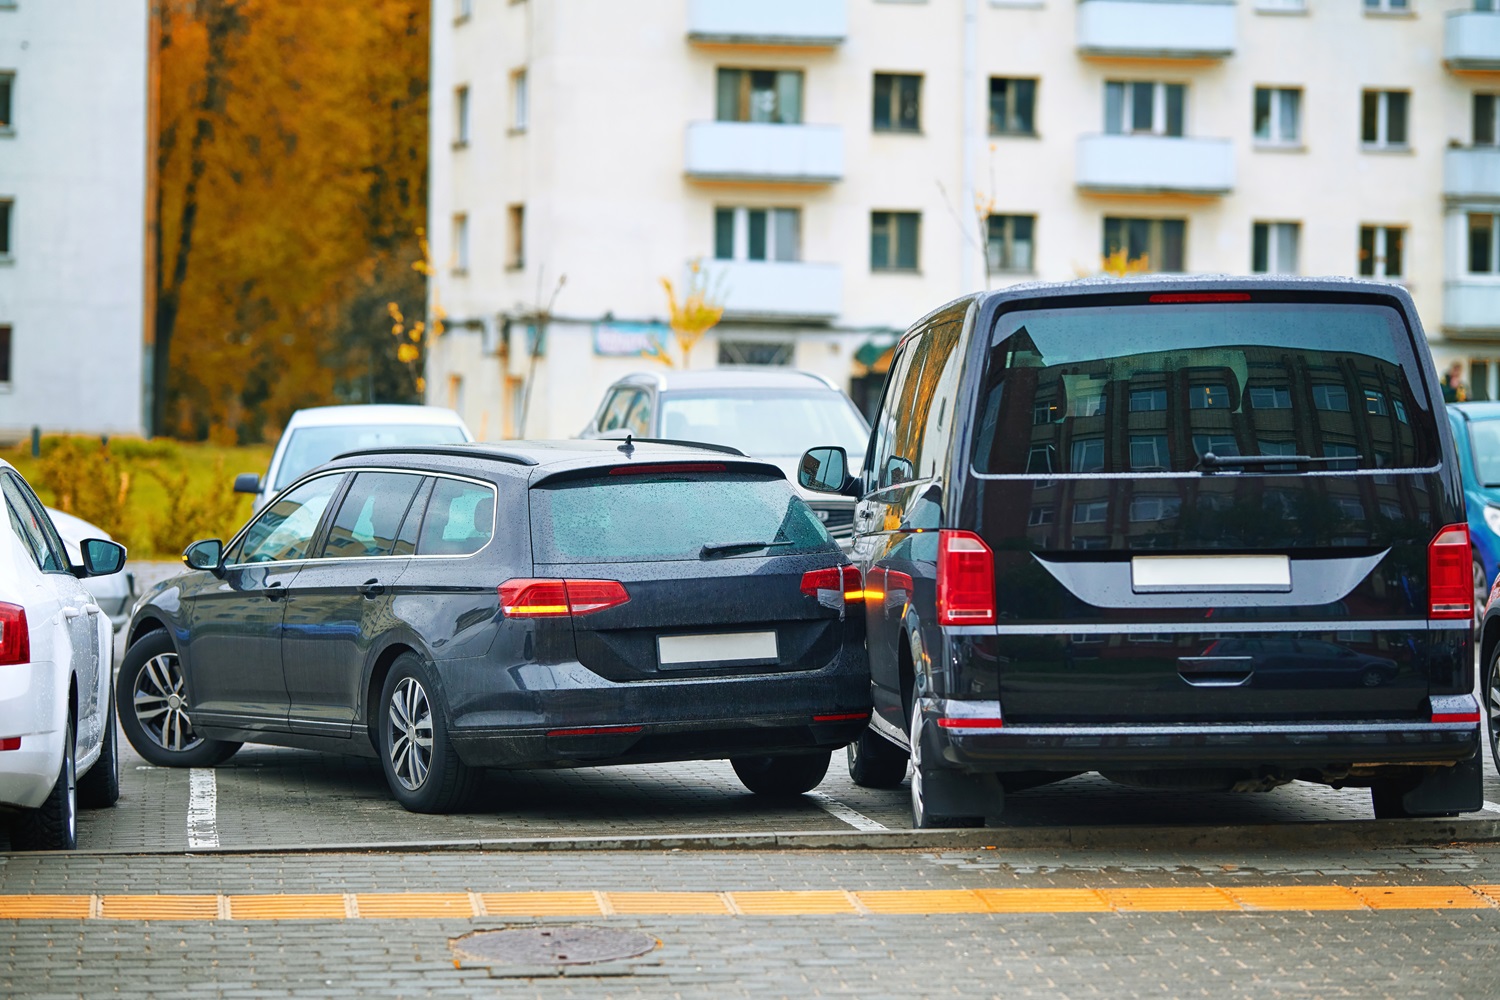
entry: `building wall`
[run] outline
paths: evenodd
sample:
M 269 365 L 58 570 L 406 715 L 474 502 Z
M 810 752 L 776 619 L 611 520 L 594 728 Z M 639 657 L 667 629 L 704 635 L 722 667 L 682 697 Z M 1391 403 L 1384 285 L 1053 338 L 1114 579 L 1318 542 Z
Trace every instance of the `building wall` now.
M 452 375 L 462 376 L 465 417 L 492 438 L 521 431 L 513 395 L 534 367 L 525 433 L 532 436 L 576 434 L 613 378 L 658 362 L 594 354 L 593 323 L 666 319 L 660 277 L 682 280 L 689 259 L 712 257 L 715 206 L 798 207 L 802 213 L 802 260 L 842 269 L 842 307 L 822 321 L 726 320 L 695 350 L 694 367 L 717 361 L 716 339 L 794 341 L 793 362 L 846 381 L 863 371 L 853 356 L 942 303 L 977 288 L 1030 279 L 1063 280 L 1099 271 L 1105 216 L 1185 219 L 1188 272 L 1249 272 L 1254 222 L 1300 223 L 1299 273 L 1357 275 L 1361 224 L 1406 227 L 1404 283 L 1415 297 L 1439 360 L 1500 357 L 1500 315 L 1492 332 L 1445 328 L 1444 285 L 1462 276 L 1467 205 L 1444 204 L 1444 150 L 1471 142 L 1471 94 L 1500 90 L 1500 71 L 1454 72 L 1443 63 L 1447 14 L 1473 8 L 1467 0 L 1411 0 L 1408 14 L 1370 15 L 1357 0 L 1309 0 L 1302 12 L 1263 11 L 1254 0 L 1232 3 L 1236 44 L 1227 58 L 1124 58 L 1080 53 L 1077 0 L 846 0 L 847 38 L 831 47 L 695 43 L 688 37 L 689 0 L 471 0 L 467 18 L 454 19 L 459 0 L 434 0 L 431 230 L 439 263 L 452 250 L 454 213 L 468 214 L 471 249 L 467 273 L 440 266 L 432 290 L 456 325 L 436 343 L 429 360 L 429 400 L 452 403 Z M 684 151 L 689 124 L 715 118 L 715 72 L 720 66 L 804 71 L 803 122 L 841 127 L 845 175 L 834 183 L 707 182 L 686 176 Z M 1229 141 L 1235 179 L 1228 194 L 1103 193 L 1078 186 L 1079 139 L 1104 132 L 1104 85 L 1112 80 L 1187 84 L 1186 135 Z M 1032 272 L 985 275 L 974 204 L 1037 218 Z M 912 273 L 876 272 L 870 268 L 870 213 L 879 209 L 921 212 L 920 267 Z M 1268 150 L 1253 141 L 1253 93 L 1258 85 L 1302 88 L 1302 145 Z M 1410 91 L 1409 143 L 1403 151 L 1371 151 L 1360 142 L 1361 91 L 1368 88 Z M 891 134 L 872 130 L 873 77 L 879 71 L 922 75 L 921 133 Z M 988 80 L 992 76 L 1037 78 L 1036 136 L 988 135 Z M 541 311 L 556 293 L 546 354 L 532 365 L 522 341 L 481 330 Z M 507 268 L 507 205 L 525 203 L 526 253 L 522 267 Z M 510 131 L 512 72 L 527 69 L 530 123 L 524 134 Z M 453 89 L 470 87 L 470 143 L 453 149 Z M 1171 16 L 1180 4 L 1148 6 Z
M 12 201 L 9 257 L 0 258 L 0 327 L 11 327 L 10 382 L 0 384 L 0 438 L 20 437 L 37 425 L 47 432 L 140 433 L 143 426 L 144 219 L 145 199 L 148 4 L 143 0 L 14 0 L 0 3 L 0 73 L 14 73 L 12 128 L 0 135 L 0 198 Z

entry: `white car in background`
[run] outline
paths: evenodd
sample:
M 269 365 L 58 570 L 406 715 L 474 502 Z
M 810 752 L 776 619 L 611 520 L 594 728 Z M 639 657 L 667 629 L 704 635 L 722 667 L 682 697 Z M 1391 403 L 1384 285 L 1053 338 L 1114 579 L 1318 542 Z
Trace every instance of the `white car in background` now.
M 137 596 L 133 573 L 123 570 L 109 575 L 88 577 L 83 584 L 110 620 L 114 630 L 118 631 L 128 619 L 133 603 Z M 113 541 L 111 536 L 95 525 L 80 518 L 52 508 L 46 508 L 47 512 L 63 541 L 71 565 L 82 565 L 81 545 L 84 541 L 91 538 Z
M 119 795 L 119 767 L 115 713 L 111 698 L 112 629 L 106 616 L 81 580 L 116 573 L 125 565 L 125 549 L 112 541 L 94 538 L 81 540 L 79 564 L 74 564 L 59 533 L 34 493 L 12 466 L 0 460 L 0 489 L 7 515 L 0 524 L 0 809 L 10 821 L 11 849 L 71 849 L 77 844 L 77 808 L 113 805 Z
M 298 410 L 290 418 L 277 445 L 264 478 L 252 473 L 242 473 L 234 479 L 235 492 L 255 494 L 254 510 L 258 511 L 274 496 L 306 472 L 346 452 L 377 447 L 454 444 L 474 441 L 474 437 L 458 414 L 450 409 L 430 406 L 370 404 L 317 407 Z

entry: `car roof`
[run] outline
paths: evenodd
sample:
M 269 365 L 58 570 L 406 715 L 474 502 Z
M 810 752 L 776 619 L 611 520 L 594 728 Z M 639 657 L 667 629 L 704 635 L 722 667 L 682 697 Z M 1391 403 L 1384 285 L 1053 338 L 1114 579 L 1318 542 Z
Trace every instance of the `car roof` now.
M 725 366 L 720 368 L 686 371 L 633 373 L 618 380 L 615 385 L 633 384 L 656 388 L 658 392 L 683 391 L 698 391 L 708 389 L 763 389 L 824 390 L 839 391 L 838 386 L 824 376 L 808 371 L 760 366 Z
M 368 464 L 372 458 L 391 459 L 412 459 L 417 464 L 434 457 L 448 458 L 456 465 L 474 470 L 510 467 L 517 472 L 528 469 L 533 482 L 560 472 L 639 463 L 644 464 L 699 462 L 732 463 L 736 468 L 785 478 L 782 470 L 773 463 L 747 457 L 734 449 L 691 442 L 673 442 L 649 439 L 571 439 L 567 440 L 522 440 L 502 442 L 379 448 L 350 452 L 333 459 L 327 467 Z
M 1457 412 L 1467 420 L 1476 421 L 1482 421 L 1500 419 L 1500 402 L 1478 401 L 1474 402 L 1454 403 L 1447 404 L 1447 408 Z
M 287 429 L 312 426 L 338 426 L 394 423 L 398 424 L 463 425 L 463 421 L 456 412 L 448 408 L 432 406 L 399 404 L 359 404 L 315 407 L 301 409 L 294 412 L 288 422 Z

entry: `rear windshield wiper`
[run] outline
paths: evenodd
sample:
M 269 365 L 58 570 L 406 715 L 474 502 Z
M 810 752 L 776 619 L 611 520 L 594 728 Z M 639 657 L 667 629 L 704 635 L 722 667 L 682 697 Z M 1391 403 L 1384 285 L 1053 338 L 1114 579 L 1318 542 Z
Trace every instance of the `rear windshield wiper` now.
M 751 551 L 766 548 L 790 545 L 794 543 L 788 539 L 784 541 L 747 541 L 704 544 L 700 550 L 700 558 L 706 558 L 729 551 L 740 550 Z
M 1235 455 L 1217 455 L 1210 451 L 1202 455 L 1196 468 L 1213 469 L 1232 466 L 1266 466 L 1304 464 L 1329 464 L 1343 462 L 1353 462 L 1362 459 L 1363 455 L 1333 456 L 1285 455 L 1255 455 L 1251 456 Z

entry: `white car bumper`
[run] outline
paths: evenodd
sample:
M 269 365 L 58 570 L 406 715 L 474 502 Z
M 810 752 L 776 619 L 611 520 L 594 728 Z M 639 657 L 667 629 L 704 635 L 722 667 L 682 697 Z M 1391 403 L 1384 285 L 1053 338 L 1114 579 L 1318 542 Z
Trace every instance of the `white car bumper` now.
M 0 667 L 0 739 L 20 738 L 20 747 L 15 750 L 0 750 L 0 804 L 33 808 L 42 805 L 56 782 L 61 768 L 66 725 L 65 704 L 59 704 L 53 665 L 33 663 Z

